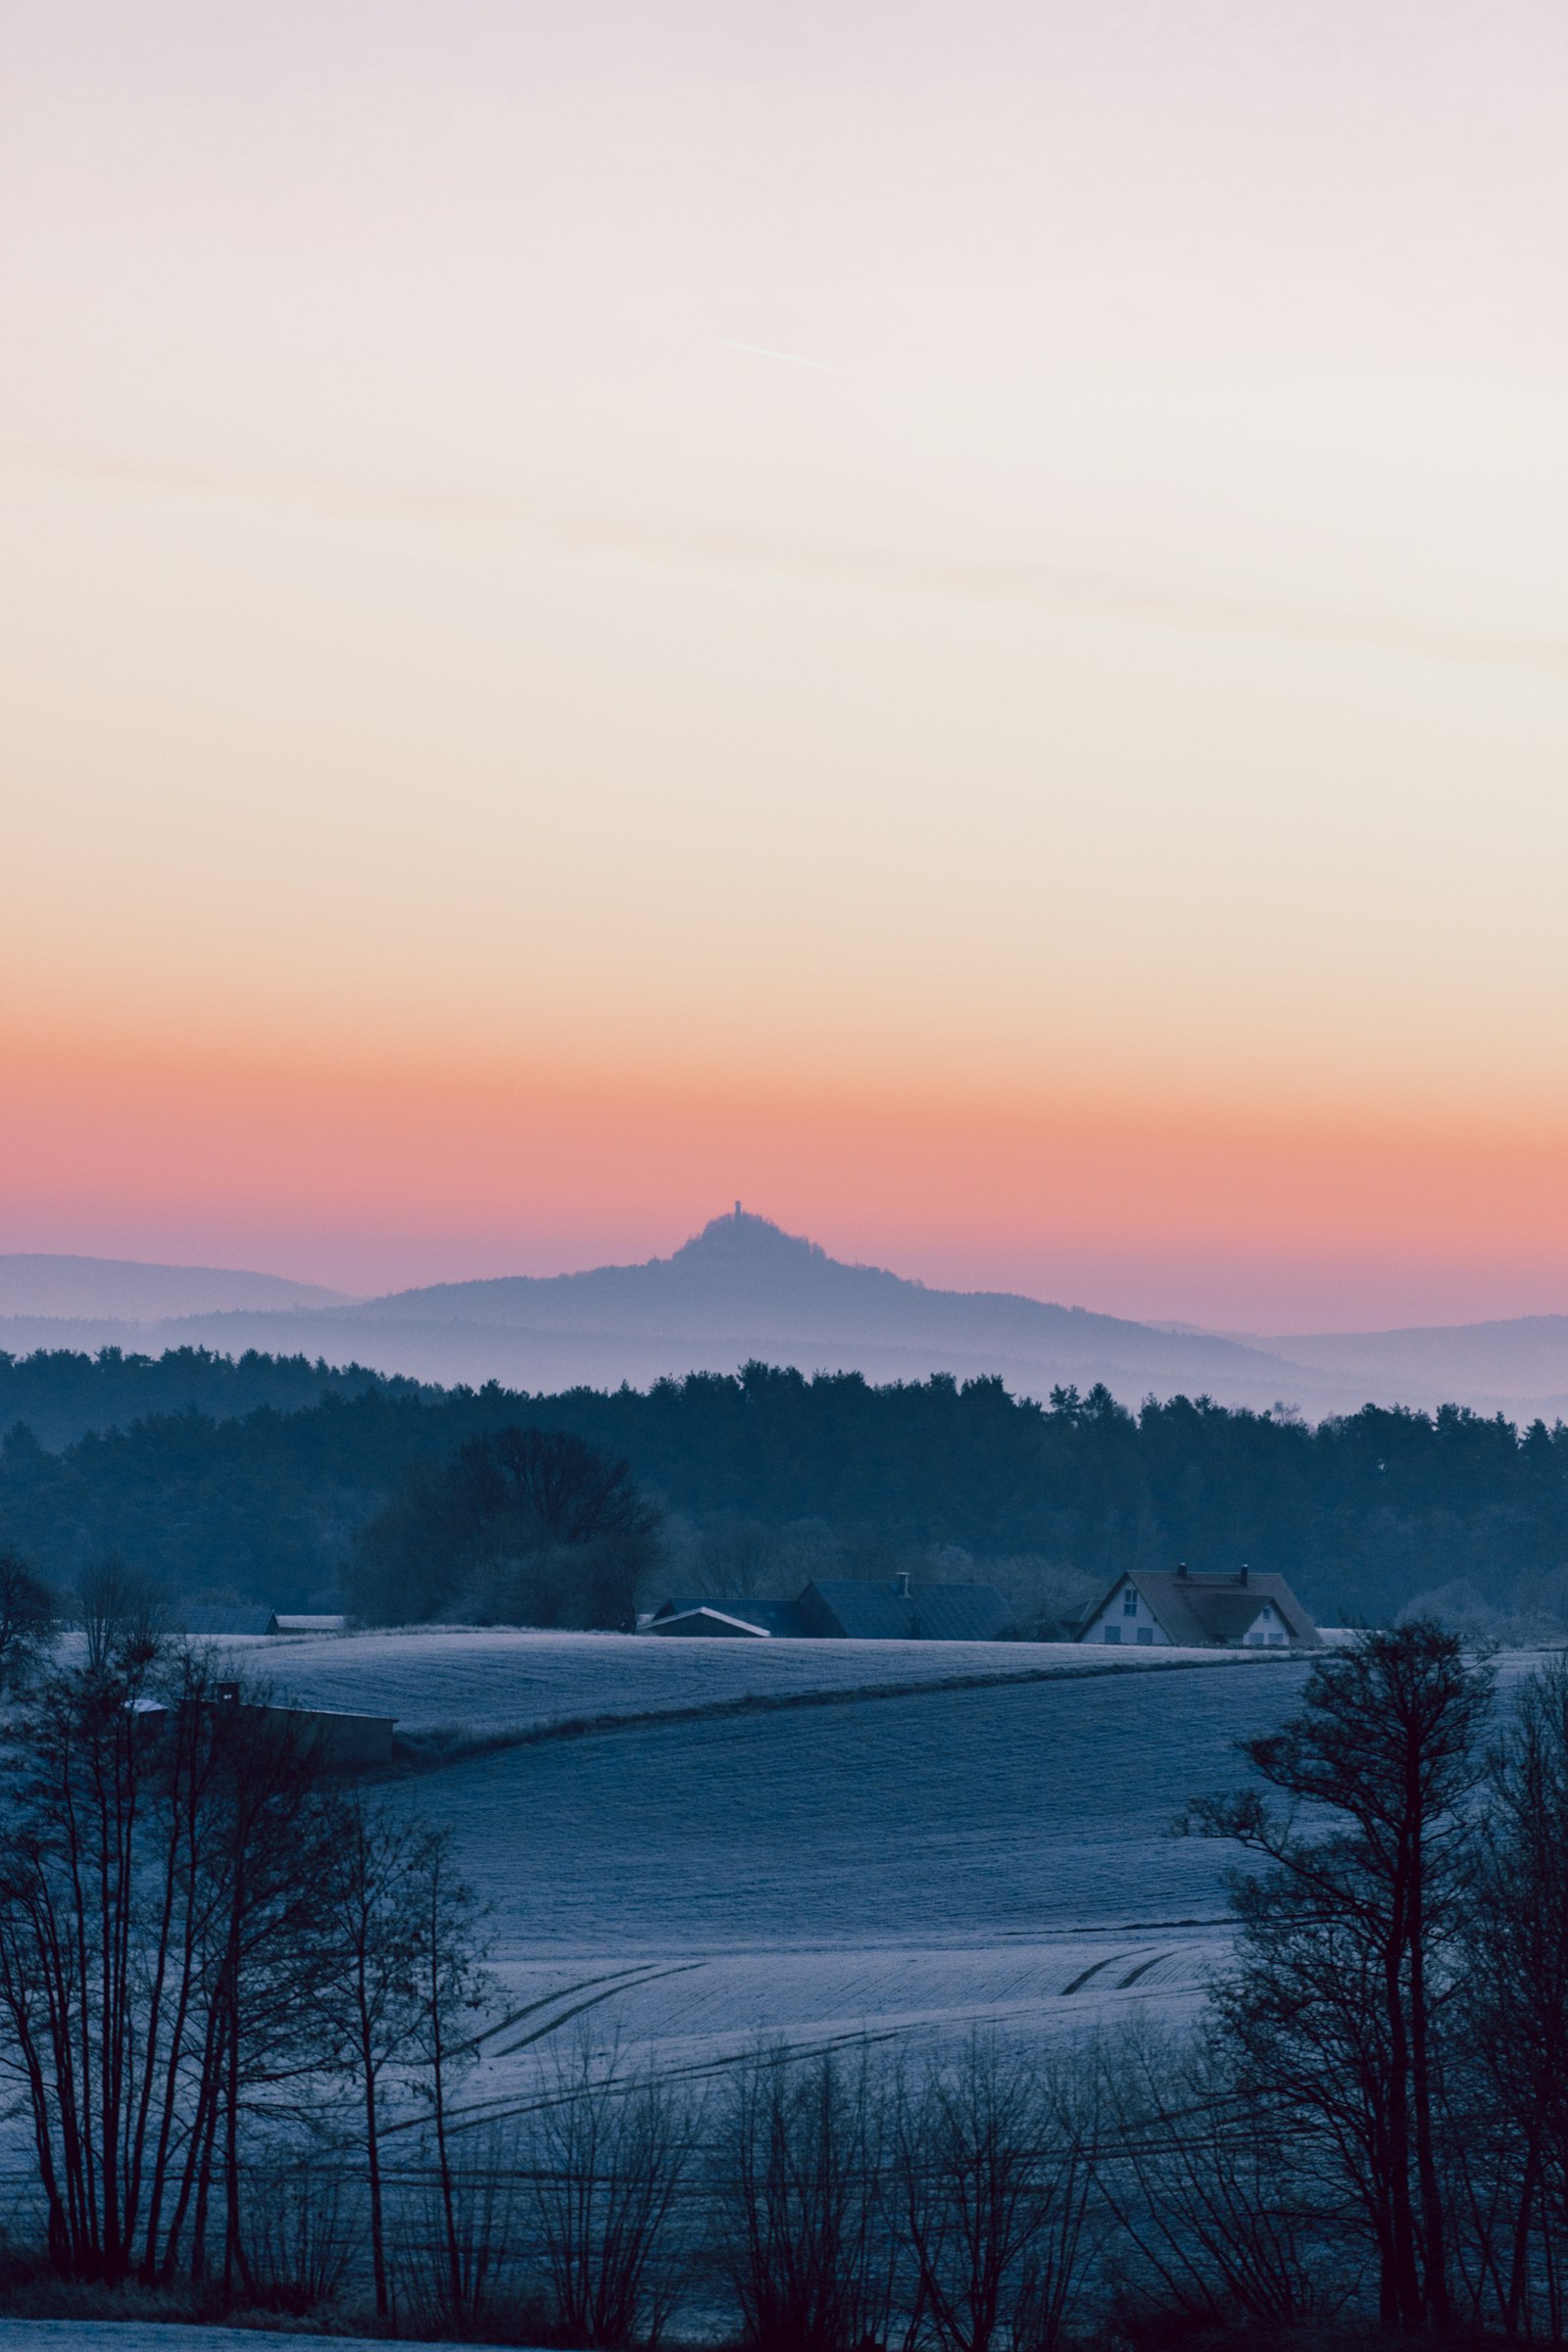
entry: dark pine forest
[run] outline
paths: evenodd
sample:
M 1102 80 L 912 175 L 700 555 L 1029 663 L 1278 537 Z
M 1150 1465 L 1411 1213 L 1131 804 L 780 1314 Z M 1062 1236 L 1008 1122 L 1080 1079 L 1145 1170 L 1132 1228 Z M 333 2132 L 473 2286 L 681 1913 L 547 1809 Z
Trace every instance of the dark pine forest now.
M 996 1379 L 873 1386 L 855 1374 L 810 1377 L 753 1363 L 733 1376 L 696 1375 L 652 1389 L 530 1396 L 497 1388 L 443 1392 L 367 1372 L 253 1355 L 233 1361 L 187 1348 L 160 1359 L 55 1352 L 0 1361 L 0 1538 L 61 1585 L 111 1554 L 176 1592 L 322 1606 L 347 1586 L 363 1527 L 403 1491 L 473 1438 L 510 1426 L 568 1432 L 628 1466 L 663 1525 L 653 1581 L 755 1592 L 819 1570 L 992 1575 L 1017 1597 L 1022 1623 L 1131 1564 L 1270 1569 L 1289 1575 L 1322 1622 L 1380 1623 L 1438 1592 L 1451 1616 L 1568 1623 L 1568 1427 L 1515 1426 L 1450 1405 L 1434 1414 L 1372 1407 L 1319 1424 L 1179 1397 L 1129 1411 L 1103 1391 L 1057 1390 L 1046 1405 L 1012 1397 Z

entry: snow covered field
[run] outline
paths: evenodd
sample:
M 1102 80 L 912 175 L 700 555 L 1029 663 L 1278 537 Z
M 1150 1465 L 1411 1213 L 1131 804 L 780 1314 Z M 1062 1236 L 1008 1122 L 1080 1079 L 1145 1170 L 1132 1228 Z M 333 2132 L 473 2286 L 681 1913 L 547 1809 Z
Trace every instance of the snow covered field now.
M 989 2024 L 1026 2034 L 1074 2030 L 1138 2008 L 1190 2014 L 1229 1941 L 1224 1882 L 1232 1851 L 1170 1832 L 1187 1796 L 1236 1787 L 1246 1772 L 1236 1741 L 1275 1725 L 1296 1707 L 1308 1667 L 1279 1661 L 1230 1672 L 1136 1671 L 964 1689 L 925 1690 L 840 1703 L 637 1722 L 457 1761 L 406 1785 L 408 1803 L 454 1830 L 465 1873 L 490 1905 L 499 1973 L 527 2023 L 493 2037 L 486 2079 L 472 2086 L 476 2112 L 506 2101 L 562 2027 L 617 2035 L 672 2066 L 720 2066 L 760 2032 L 808 2048 L 865 2032 L 932 2042 Z M 1503 1690 L 1537 1660 L 1520 1655 L 1499 1661 Z
M 1267 1672 L 1278 1663 L 1231 1653 L 1087 1649 L 1072 1643 L 772 1641 L 703 1641 L 633 1636 L 425 1628 L 339 1636 L 253 1638 L 216 1644 L 237 1671 L 265 1677 L 301 1704 L 395 1715 L 405 1737 L 465 1731 L 480 1739 L 607 1716 L 630 1717 L 882 1687 L 961 1683 L 983 1678 L 1159 1670 L 1184 1659 L 1208 1671 Z
M 1070 2031 L 1137 2006 L 1190 2011 L 1226 1944 L 1223 1849 L 1168 1834 L 1186 1795 L 1235 1784 L 1237 1739 L 1276 1723 L 1295 1703 L 1306 1668 L 1279 1661 L 1233 1671 L 1117 1671 L 971 1688 L 920 1689 L 835 1704 L 633 1720 L 577 1735 L 466 1757 L 401 1785 L 400 1800 L 455 1832 L 463 1870 L 490 1906 L 496 1964 L 517 2023 L 496 2034 L 464 2101 L 476 2122 L 523 2099 L 564 2029 L 612 2039 L 697 2076 L 724 2066 L 760 2033 L 808 2050 L 867 2034 L 929 2044 L 988 2024 L 1005 2032 Z M 671 1661 L 670 1704 L 686 1705 L 714 1649 Z M 852 1683 L 869 1680 L 864 1656 L 827 1663 Z
M 226 1654 L 301 1702 L 385 1713 L 446 1759 L 390 1785 L 393 1801 L 453 1830 L 462 1868 L 485 1901 L 508 2013 L 529 2012 L 490 2036 L 484 2066 L 466 2093 L 476 2119 L 520 2097 L 564 2030 L 619 2041 L 676 2069 L 721 2068 L 760 2033 L 810 2049 L 864 2033 L 931 2044 L 986 2024 L 1029 2034 L 1072 2030 L 1134 2010 L 1190 2013 L 1228 1942 L 1225 1847 L 1169 1834 L 1187 1796 L 1236 1786 L 1244 1769 L 1235 1744 L 1292 1712 L 1308 1669 L 1302 1661 L 1014 1644 L 662 1642 L 649 1638 L 427 1630 L 230 1643 Z M 1501 1660 L 1504 1684 L 1534 1660 Z

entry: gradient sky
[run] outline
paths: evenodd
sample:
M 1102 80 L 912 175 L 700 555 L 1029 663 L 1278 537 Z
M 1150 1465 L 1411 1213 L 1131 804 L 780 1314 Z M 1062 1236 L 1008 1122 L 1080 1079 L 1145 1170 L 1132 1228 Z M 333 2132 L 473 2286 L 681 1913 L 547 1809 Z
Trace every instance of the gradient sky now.
M 1279 1331 L 1568 1309 L 1568 17 L 1558 0 L 0 0 L 0 1246 L 244 1263 L 357 1288 L 647 1255 L 736 1199 L 849 1256 L 1140 1314 Z

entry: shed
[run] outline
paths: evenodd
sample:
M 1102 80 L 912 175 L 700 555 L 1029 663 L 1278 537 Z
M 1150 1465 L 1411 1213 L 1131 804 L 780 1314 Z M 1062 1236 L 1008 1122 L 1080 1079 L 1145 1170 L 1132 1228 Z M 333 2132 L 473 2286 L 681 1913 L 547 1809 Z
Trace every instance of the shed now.
M 1194 1574 L 1183 1565 L 1174 1571 L 1131 1571 L 1118 1578 L 1101 1602 L 1088 1612 L 1077 1635 L 1080 1642 L 1112 1645 L 1212 1647 L 1298 1651 L 1319 1649 L 1324 1645 L 1317 1627 L 1281 1575 L 1241 1570 L 1232 1574 Z
M 242 1698 L 239 1683 L 219 1682 L 217 1702 L 220 1707 L 237 1708 L 279 1724 L 308 1747 L 319 1764 L 335 1770 L 354 1770 L 391 1764 L 396 1718 L 335 1710 L 304 1708 Z
M 1000 1640 L 1009 1631 L 1013 1611 L 995 1588 L 977 1584 L 914 1584 L 906 1573 L 885 1580 L 822 1580 L 807 1587 L 797 1604 L 808 1634 L 828 1639 L 979 1642 Z

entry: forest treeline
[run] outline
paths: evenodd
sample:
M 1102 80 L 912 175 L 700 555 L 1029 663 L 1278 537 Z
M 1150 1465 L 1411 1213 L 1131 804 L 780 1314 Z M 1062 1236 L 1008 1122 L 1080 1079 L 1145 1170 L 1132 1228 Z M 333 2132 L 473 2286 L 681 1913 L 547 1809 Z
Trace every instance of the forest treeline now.
M 247 1349 L 236 1358 L 189 1345 L 152 1355 L 109 1346 L 95 1354 L 63 1348 L 38 1350 L 22 1356 L 0 1349 L 0 1435 L 23 1421 L 42 1446 L 56 1450 L 91 1431 L 122 1427 L 151 1416 L 194 1411 L 212 1419 L 237 1418 L 264 1406 L 292 1413 L 331 1396 L 348 1398 L 375 1389 L 397 1394 L 437 1396 L 412 1379 L 385 1375 L 360 1365 L 334 1366 L 303 1355 L 277 1356 Z
M 300 1607 L 343 1591 L 364 1527 L 470 1441 L 513 1427 L 567 1433 L 629 1468 L 664 1527 L 648 1575 L 686 1588 L 761 1592 L 815 1573 L 975 1572 L 1004 1583 L 1027 1619 L 1033 1594 L 1071 1596 L 1130 1566 L 1253 1567 L 1285 1573 L 1322 1622 L 1385 1622 L 1417 1597 L 1446 1596 L 1450 1621 L 1491 1612 L 1496 1630 L 1568 1619 L 1568 1428 L 1516 1427 L 1450 1404 L 1435 1414 L 1376 1406 L 1321 1423 L 1179 1397 L 1128 1411 L 1104 1391 L 1058 1390 L 1045 1405 L 1011 1396 L 999 1379 L 873 1385 L 855 1373 L 812 1376 L 758 1365 L 629 1390 L 528 1396 L 497 1387 L 439 1392 L 367 1373 L 182 1351 L 164 1378 L 180 1383 L 181 1410 L 149 1410 L 112 1427 L 146 1375 L 122 1356 L 26 1358 L 4 1366 L 0 1535 L 58 1584 L 111 1552 L 176 1592 Z M 66 1391 L 102 1424 L 55 1451 L 38 1435 Z M 248 1382 L 263 1401 L 235 1412 Z

